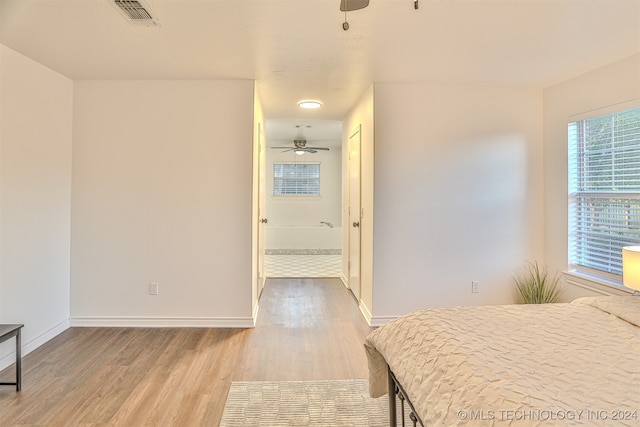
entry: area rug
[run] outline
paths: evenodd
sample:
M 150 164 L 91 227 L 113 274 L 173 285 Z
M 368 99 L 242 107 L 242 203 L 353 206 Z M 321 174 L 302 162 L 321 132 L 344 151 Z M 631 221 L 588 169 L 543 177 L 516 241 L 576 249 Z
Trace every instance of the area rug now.
M 389 426 L 387 397 L 373 399 L 368 396 L 368 380 L 348 380 L 298 381 L 274 382 L 232 382 L 220 426 L 227 427 L 267 426 L 272 427 L 288 426 L 356 427 L 380 427 Z

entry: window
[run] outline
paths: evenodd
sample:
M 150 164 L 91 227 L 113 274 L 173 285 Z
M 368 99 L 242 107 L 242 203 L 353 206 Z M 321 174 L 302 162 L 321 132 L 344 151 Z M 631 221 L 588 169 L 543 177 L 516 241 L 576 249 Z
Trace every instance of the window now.
M 292 195 L 299 196 L 320 196 L 320 163 L 274 163 L 274 190 L 273 194 L 277 196 L 288 196 Z
M 623 110 L 580 119 L 569 123 L 568 128 L 569 158 L 569 261 L 571 269 L 617 280 L 622 273 L 621 250 L 624 245 L 640 245 L 640 107 L 630 108 Z

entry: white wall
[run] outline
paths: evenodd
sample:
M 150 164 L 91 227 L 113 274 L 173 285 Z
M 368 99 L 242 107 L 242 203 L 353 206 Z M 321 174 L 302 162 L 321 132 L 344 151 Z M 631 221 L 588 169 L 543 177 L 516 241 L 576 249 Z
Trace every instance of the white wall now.
M 252 326 L 252 176 L 254 85 L 252 81 L 76 81 L 74 97 L 74 124 L 71 274 L 71 325 L 140 325 Z M 159 296 L 148 295 L 149 282 L 159 282 Z
M 375 194 L 373 311 L 374 323 L 420 308 L 439 306 L 512 303 L 514 298 L 511 276 L 514 270 L 529 260 L 543 260 L 543 236 L 542 91 L 532 89 L 411 84 L 377 83 L 375 87 Z M 480 293 L 471 294 L 472 280 L 480 280 Z
M 544 145 L 545 207 L 545 249 L 546 261 L 550 270 L 565 271 L 568 265 L 567 228 L 567 125 L 570 116 L 640 98 L 640 53 L 585 74 L 544 90 Z M 567 284 L 564 299 L 568 301 L 582 296 L 617 293 L 615 289 L 599 286 L 591 282 L 574 279 L 572 281 L 588 287 L 594 287 L 595 291 L 591 291 L 579 286 Z
M 320 151 L 316 153 L 299 156 L 292 152 L 283 152 L 279 150 L 268 149 L 266 153 L 266 208 L 268 219 L 267 229 L 271 226 L 320 226 L 320 221 L 329 221 L 340 227 L 341 197 L 341 147 L 330 147 L 330 151 Z M 320 163 L 320 169 L 321 184 L 319 197 L 279 196 L 273 196 L 273 168 L 275 162 Z
M 0 44 L 0 323 L 23 323 L 23 354 L 27 353 L 67 328 L 69 323 L 70 214 L 73 81 Z M 0 369 L 13 362 L 14 342 L 7 342 L 0 349 Z

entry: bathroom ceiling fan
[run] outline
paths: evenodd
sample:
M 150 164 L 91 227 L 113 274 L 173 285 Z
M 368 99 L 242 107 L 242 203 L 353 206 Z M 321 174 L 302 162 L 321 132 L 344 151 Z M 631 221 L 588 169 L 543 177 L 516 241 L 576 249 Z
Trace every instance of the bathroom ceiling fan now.
M 299 139 L 294 139 L 293 144 L 294 142 L 294 147 L 270 147 L 273 149 L 280 149 L 284 152 L 293 151 L 298 155 L 302 155 L 306 153 L 315 153 L 319 150 L 327 151 L 330 149 L 326 147 L 306 147 L 307 140 L 301 138 Z

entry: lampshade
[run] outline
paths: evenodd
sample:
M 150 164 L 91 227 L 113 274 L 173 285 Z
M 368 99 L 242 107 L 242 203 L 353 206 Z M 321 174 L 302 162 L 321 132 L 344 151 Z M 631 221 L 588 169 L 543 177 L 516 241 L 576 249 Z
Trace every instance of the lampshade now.
M 636 290 L 640 290 L 640 246 L 627 246 L 622 248 L 623 279 L 623 285 L 628 288 Z

